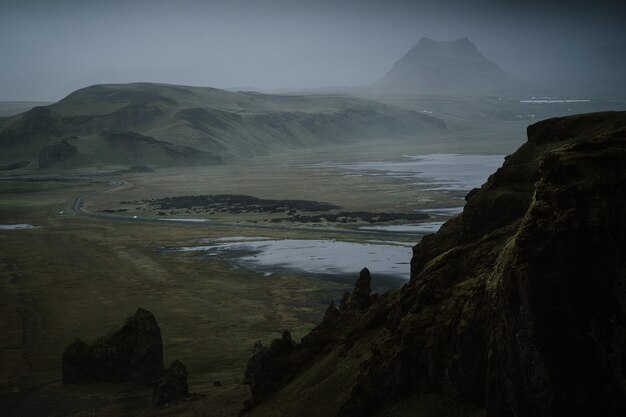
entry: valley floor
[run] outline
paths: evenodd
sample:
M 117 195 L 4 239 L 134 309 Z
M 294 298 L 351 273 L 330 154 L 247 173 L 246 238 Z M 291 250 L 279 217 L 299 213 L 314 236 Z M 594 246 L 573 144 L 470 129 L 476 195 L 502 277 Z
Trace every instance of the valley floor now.
M 239 267 L 224 257 L 163 250 L 213 239 L 262 236 L 275 239 L 331 239 L 354 242 L 395 241 L 405 245 L 415 242 L 420 236 L 360 229 L 355 226 L 263 222 L 273 216 L 245 213 L 220 213 L 208 223 L 132 221 L 133 216 L 152 218 L 164 217 L 146 206 L 133 207 L 129 212 L 116 212 L 121 202 L 172 196 L 228 194 L 249 195 L 269 199 L 297 199 L 328 202 L 348 211 L 411 213 L 418 207 L 424 209 L 457 206 L 460 195 L 415 189 L 413 182 L 389 176 L 349 175 L 334 167 L 306 168 L 324 162 L 393 161 L 404 155 L 459 153 L 508 154 L 524 140 L 524 123 L 511 123 L 474 137 L 431 137 L 415 143 L 368 143 L 358 148 L 342 147 L 279 155 L 206 168 L 158 169 L 153 173 L 109 175 L 115 168 L 76 173 L 50 172 L 44 178 L 37 172 L 4 173 L 0 181 L 0 224 L 32 224 L 28 229 L 0 229 L 0 335 L 0 409 L 3 415 L 23 416 L 56 415 L 149 415 L 180 413 L 190 415 L 236 415 L 249 390 L 240 383 L 249 352 L 256 339 L 266 343 L 288 328 L 298 340 L 317 324 L 330 300 L 337 299 L 352 283 L 339 279 L 321 279 L 315 274 L 284 269 L 271 274 Z M 140 306 L 153 312 L 162 330 L 166 365 L 178 358 L 188 367 L 191 391 L 201 394 L 197 401 L 179 403 L 165 410 L 150 409 L 150 391 L 118 385 L 61 386 L 60 381 L 61 354 L 66 346 L 77 337 L 89 342 L 116 328 Z M 71 211 L 76 196 L 89 195 L 82 208 L 91 214 L 111 210 L 110 215 L 124 217 L 124 222 L 83 216 Z M 170 218 L 193 218 L 212 215 L 183 210 L 175 212 Z M 123 185 L 94 195 L 110 181 L 122 179 Z

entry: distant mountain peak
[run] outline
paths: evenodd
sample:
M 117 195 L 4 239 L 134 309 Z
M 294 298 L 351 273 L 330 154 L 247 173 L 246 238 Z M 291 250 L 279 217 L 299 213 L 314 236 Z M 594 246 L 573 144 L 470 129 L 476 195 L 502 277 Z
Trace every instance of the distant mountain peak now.
M 469 94 L 492 93 L 498 91 L 508 91 L 519 89 L 521 83 L 493 62 L 482 55 L 476 46 L 469 38 L 465 37 L 450 41 L 437 41 L 423 36 L 406 54 L 403 58 L 397 61 L 385 77 L 373 86 L 378 89 L 390 91 L 417 93 L 452 93 Z
M 456 48 L 478 52 L 476 45 L 467 37 L 463 37 L 450 42 L 450 46 L 451 45 Z
M 468 37 L 463 37 L 452 41 L 452 43 L 459 44 L 463 44 L 470 45 L 475 48 L 475 44 L 474 43 L 470 41 Z
M 475 48 L 475 44 L 468 39 L 470 38 L 466 37 L 459 38 L 451 41 L 437 41 L 432 39 L 428 37 L 422 37 L 414 47 L 426 46 L 435 45 L 444 45 L 448 44 L 453 45 L 467 45 Z
M 478 50 L 475 44 L 466 37 L 461 38 L 451 41 L 436 41 L 426 37 L 422 37 L 409 51 L 406 56 L 418 56 L 422 54 L 437 54 L 442 55 L 465 54 L 476 54 L 485 59 Z

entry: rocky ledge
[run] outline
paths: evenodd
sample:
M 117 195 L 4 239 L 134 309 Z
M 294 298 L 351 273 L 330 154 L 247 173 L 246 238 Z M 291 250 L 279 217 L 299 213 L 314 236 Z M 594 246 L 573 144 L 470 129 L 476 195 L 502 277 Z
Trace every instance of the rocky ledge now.
M 468 193 L 465 211 L 414 247 L 410 282 L 401 288 L 381 296 L 370 296 L 364 274 L 353 294 L 345 297 L 340 310 L 331 305 L 322 323 L 297 345 L 287 336 L 265 351 L 260 345 L 247 370 L 253 394 L 246 411 L 255 416 L 400 416 L 417 415 L 555 416 L 626 415 L 626 168 L 626 112 L 609 112 L 550 119 L 528 127 L 528 141 L 480 188 Z

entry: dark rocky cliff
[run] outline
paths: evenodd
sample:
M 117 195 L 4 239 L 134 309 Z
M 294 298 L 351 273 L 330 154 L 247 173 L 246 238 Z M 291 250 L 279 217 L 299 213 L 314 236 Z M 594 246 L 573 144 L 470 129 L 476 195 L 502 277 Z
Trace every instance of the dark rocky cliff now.
M 626 159 L 626 112 L 610 112 L 551 119 L 528 127 L 528 140 L 481 188 L 468 193 L 465 211 L 414 247 L 410 281 L 403 288 L 383 296 L 372 295 L 364 308 L 355 309 L 330 307 L 323 323 L 291 350 L 276 353 L 270 360 L 289 375 L 271 375 L 280 383 L 272 385 L 274 391 L 251 400 L 251 415 L 321 416 L 413 415 L 561 416 L 626 415 Z M 256 384 L 265 377 L 257 373 Z

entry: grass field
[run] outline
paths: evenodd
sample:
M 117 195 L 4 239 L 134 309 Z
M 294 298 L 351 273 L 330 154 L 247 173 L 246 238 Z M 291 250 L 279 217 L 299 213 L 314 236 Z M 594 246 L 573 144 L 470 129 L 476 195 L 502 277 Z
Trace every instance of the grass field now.
M 162 251 L 163 247 L 180 246 L 199 239 L 229 236 L 267 236 L 275 238 L 331 238 L 351 240 L 371 240 L 367 233 L 349 236 L 340 228 L 254 226 L 251 216 L 224 214 L 209 226 L 108 221 L 81 217 L 70 211 L 76 197 L 102 188 L 110 179 L 124 179 L 125 186 L 90 196 L 84 208 L 91 212 L 119 206 L 119 201 L 179 195 L 230 193 L 252 195 L 262 198 L 318 200 L 336 204 L 347 210 L 409 212 L 417 207 L 440 206 L 447 201 L 437 193 L 417 193 L 410 183 L 391 178 L 347 176 L 335 169 L 306 169 L 307 164 L 323 161 L 387 160 L 401 156 L 439 152 L 508 153 L 523 140 L 521 125 L 506 125 L 472 142 L 468 139 L 433 137 L 421 143 L 371 143 L 361 148 L 337 147 L 303 153 L 295 152 L 224 165 L 200 168 L 160 169 L 150 174 L 100 175 L 117 170 L 117 166 L 92 170 L 80 181 L 19 181 L 14 172 L 0 178 L 0 224 L 28 223 L 38 227 L 24 230 L 0 230 L 0 333 L 4 335 L 0 343 L 0 409 L 9 410 L 9 415 L 45 415 L 95 412 L 104 415 L 149 415 L 150 391 L 133 388 L 108 386 L 64 387 L 59 384 L 61 357 L 64 348 L 78 336 L 88 342 L 116 328 L 140 306 L 154 313 L 162 329 L 166 363 L 179 358 L 188 368 L 192 391 L 205 395 L 200 401 L 176 405 L 187 415 L 201 415 L 209 407 L 216 410 L 215 415 L 234 415 L 248 391 L 240 382 L 251 346 L 257 339 L 266 343 L 288 328 L 297 340 L 318 323 L 328 303 L 347 288 L 345 284 L 285 271 L 268 276 L 249 270 L 238 269 L 223 259 Z M 76 173 L 51 172 L 51 179 Z
M 141 305 L 154 313 L 162 329 L 166 362 L 181 359 L 189 369 L 191 385 L 221 380 L 225 386 L 236 385 L 242 374 L 250 347 L 258 339 L 267 340 L 290 328 L 296 337 L 301 337 L 318 322 L 325 306 L 339 286 L 331 282 L 279 273 L 268 277 L 253 272 L 235 269 L 228 263 L 187 256 L 163 255 L 158 248 L 180 242 L 230 232 L 223 227 L 217 231 L 177 226 L 160 226 L 86 220 L 70 215 L 57 215 L 60 206 L 67 208 L 73 196 L 98 184 L 77 185 L 62 187 L 52 184 L 53 191 L 7 194 L 0 209 L 2 223 L 31 223 L 39 228 L 0 232 L 0 258 L 2 310 L 1 332 L 4 336 L 0 348 L 3 366 L 0 374 L 2 401 L 18 401 L 23 395 L 27 403 L 40 396 L 36 392 L 54 392 L 53 397 L 69 395 L 68 390 L 54 391 L 60 379 L 60 358 L 65 346 L 77 337 L 90 341 L 116 328 Z M 42 387 L 32 393 L 32 387 Z

